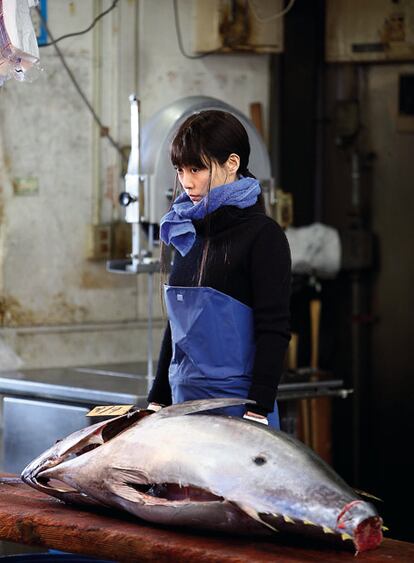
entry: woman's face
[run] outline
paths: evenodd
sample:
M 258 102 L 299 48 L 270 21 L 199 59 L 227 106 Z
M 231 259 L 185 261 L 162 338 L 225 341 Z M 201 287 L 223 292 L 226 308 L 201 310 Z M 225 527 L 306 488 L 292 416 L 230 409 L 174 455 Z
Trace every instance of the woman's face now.
M 198 203 L 208 192 L 210 176 L 210 170 L 207 168 L 199 168 L 191 166 L 176 167 L 178 178 L 185 192 L 194 204 Z M 210 189 L 235 181 L 236 177 L 236 173 L 229 169 L 227 161 L 223 166 L 212 161 Z

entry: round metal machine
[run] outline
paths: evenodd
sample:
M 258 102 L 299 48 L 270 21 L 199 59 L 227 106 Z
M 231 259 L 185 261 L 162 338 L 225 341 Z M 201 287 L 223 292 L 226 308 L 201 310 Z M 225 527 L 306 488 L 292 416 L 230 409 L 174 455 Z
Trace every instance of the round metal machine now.
M 236 109 L 222 101 L 211 97 L 201 96 L 192 96 L 180 99 L 160 110 L 141 129 L 141 149 L 140 172 L 145 184 L 144 211 L 145 221 L 151 224 L 159 224 L 161 218 L 168 210 L 175 179 L 175 172 L 171 164 L 169 156 L 169 147 L 175 133 L 182 122 L 190 115 L 201 110 L 214 109 L 227 111 L 239 119 L 245 127 L 248 134 L 251 147 L 251 154 L 249 164 L 249 168 L 260 181 L 266 197 L 272 184 L 270 161 L 266 146 L 254 125 L 246 116 Z

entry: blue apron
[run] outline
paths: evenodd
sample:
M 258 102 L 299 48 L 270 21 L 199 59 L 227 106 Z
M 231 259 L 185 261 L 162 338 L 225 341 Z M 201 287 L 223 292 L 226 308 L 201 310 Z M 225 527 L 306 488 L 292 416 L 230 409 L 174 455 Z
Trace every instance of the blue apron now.
M 206 287 L 179 287 L 166 285 L 164 289 L 165 301 L 172 333 L 172 358 L 169 370 L 169 380 L 171 388 L 173 404 L 191 400 L 210 398 L 236 397 L 247 398 L 251 384 L 255 350 L 253 323 L 253 312 L 251 308 L 237 300 L 212 288 Z M 242 417 L 246 410 L 245 405 L 220 409 L 215 409 L 215 413 Z M 274 412 L 268 415 L 269 426 L 279 429 L 279 418 L 276 402 Z

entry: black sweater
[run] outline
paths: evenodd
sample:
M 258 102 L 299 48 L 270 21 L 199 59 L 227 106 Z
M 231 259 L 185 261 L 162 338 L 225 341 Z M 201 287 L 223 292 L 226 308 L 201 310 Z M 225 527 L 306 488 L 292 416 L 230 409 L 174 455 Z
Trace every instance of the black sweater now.
M 256 401 L 258 406 L 249 406 L 249 410 L 265 415 L 273 410 L 277 389 L 282 372 L 284 358 L 289 339 L 289 304 L 291 267 L 290 254 L 287 240 L 280 226 L 261 210 L 262 206 L 258 203 L 251 207 L 243 209 L 231 206 L 222 207 L 210 215 L 209 237 L 210 245 L 202 286 L 211 287 L 240 301 L 253 309 L 255 342 L 256 349 L 251 388 L 248 397 Z M 173 286 L 197 286 L 198 274 L 207 226 L 207 219 L 193 222 L 197 233 L 195 244 L 184 258 L 176 251 L 169 282 Z M 168 324 L 163 338 L 155 380 L 147 401 L 167 405 L 171 404 L 171 392 L 168 379 L 168 370 L 172 355 L 171 332 Z

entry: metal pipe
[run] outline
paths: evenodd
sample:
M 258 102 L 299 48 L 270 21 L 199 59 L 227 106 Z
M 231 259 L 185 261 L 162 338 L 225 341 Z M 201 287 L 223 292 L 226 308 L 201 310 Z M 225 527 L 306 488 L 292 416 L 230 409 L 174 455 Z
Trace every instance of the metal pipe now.
M 137 271 L 140 262 L 141 248 L 141 227 L 140 223 L 133 223 L 132 226 L 132 270 Z
M 352 402 L 353 412 L 352 430 L 353 438 L 353 482 L 358 485 L 360 474 L 360 449 L 361 445 L 360 432 L 360 427 L 361 421 L 360 417 L 361 401 L 361 377 L 363 376 L 361 368 L 361 327 L 359 321 L 361 313 L 361 281 L 359 272 L 353 272 L 351 276 L 351 369 L 352 387 L 354 391 Z
M 357 151 L 353 151 L 351 157 L 351 207 L 353 213 L 358 213 L 360 209 L 360 181 L 361 177 L 360 172 L 360 156 Z
M 147 391 L 149 392 L 152 387 L 154 377 L 153 372 L 153 295 L 154 291 L 153 284 L 153 280 L 154 274 L 151 272 L 147 274 L 148 276 L 148 298 L 148 315 L 147 338 Z
M 147 286 L 148 290 L 147 300 L 148 304 L 148 308 L 147 347 L 147 388 L 148 394 L 151 389 L 154 377 L 153 370 L 153 311 L 154 285 L 153 272 L 148 272 L 148 282 Z M 154 225 L 150 223 L 148 233 L 148 246 L 149 256 L 152 257 L 154 245 Z
M 101 221 L 101 137 L 99 128 L 94 122 L 93 126 L 92 145 L 92 225 L 99 225 Z M 93 29 L 93 76 L 92 85 L 93 83 L 92 105 L 97 113 L 101 114 L 101 71 L 102 43 L 102 25 L 96 25 Z M 102 12 L 102 0 L 95 0 L 93 6 L 93 12 L 95 18 Z
M 131 94 L 129 97 L 130 104 L 131 132 L 131 150 L 129 159 L 128 164 L 128 168 L 127 173 L 132 175 L 136 175 L 139 171 L 140 145 L 139 141 L 140 131 L 140 119 L 139 121 L 140 113 L 140 103 L 135 94 Z
M 369 339 L 370 325 L 363 321 L 369 309 L 369 295 L 370 291 L 369 280 L 366 274 L 360 270 L 355 270 L 351 275 L 351 307 L 352 311 L 351 340 L 352 359 L 351 363 L 352 385 L 354 389 L 353 406 L 353 443 L 354 447 L 353 466 L 353 480 L 357 486 L 360 482 L 364 456 L 362 436 L 363 431 L 361 415 L 367 388 L 367 380 L 369 376 Z M 362 177 L 361 170 L 364 157 L 363 147 L 365 143 L 360 134 L 356 140 L 356 144 L 351 156 L 351 200 L 350 227 L 362 230 L 367 230 L 366 219 L 363 215 L 361 187 Z M 366 71 L 361 64 L 354 68 L 354 79 L 353 84 L 357 99 L 361 107 L 365 107 L 366 95 Z
M 132 271 L 137 271 L 141 256 L 141 208 L 140 185 L 140 104 L 135 93 L 129 96 L 130 106 L 131 132 L 131 148 L 125 180 L 126 188 L 127 192 L 132 195 L 135 199 L 127 208 L 127 220 L 129 212 L 131 214 L 130 221 L 132 225 Z

